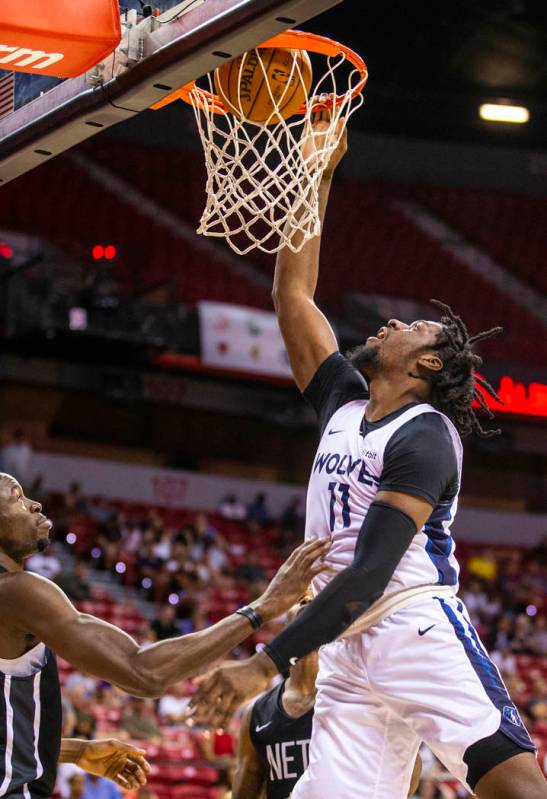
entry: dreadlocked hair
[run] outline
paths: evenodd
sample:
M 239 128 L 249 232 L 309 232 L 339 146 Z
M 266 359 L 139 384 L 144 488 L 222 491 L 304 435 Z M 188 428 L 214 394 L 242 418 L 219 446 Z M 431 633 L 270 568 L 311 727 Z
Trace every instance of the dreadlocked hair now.
M 483 392 L 489 395 L 501 403 L 502 401 L 488 381 L 474 372 L 482 363 L 482 358 L 471 349 L 473 344 L 503 331 L 503 327 L 495 327 L 470 337 L 463 321 L 449 306 L 432 298 L 431 303 L 440 310 L 443 329 L 437 336 L 437 351 L 443 363 L 442 370 L 427 378 L 432 385 L 431 404 L 452 420 L 462 436 L 475 432 L 483 438 L 501 434 L 501 429 L 484 429 L 472 407 L 472 403 L 475 399 L 490 419 L 494 419 L 494 415 L 488 407 Z

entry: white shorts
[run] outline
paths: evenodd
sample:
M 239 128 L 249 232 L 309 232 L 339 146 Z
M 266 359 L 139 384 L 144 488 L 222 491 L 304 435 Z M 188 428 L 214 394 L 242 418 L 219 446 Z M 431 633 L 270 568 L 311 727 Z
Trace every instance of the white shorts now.
M 368 630 L 322 647 L 320 651 L 316 702 L 308 768 L 293 790 L 292 799 L 406 799 L 416 756 L 421 742 L 425 742 L 449 771 L 469 789 L 464 754 L 472 744 L 501 730 L 518 746 L 533 752 L 534 747 L 507 692 L 496 667 L 490 660 L 473 627 L 463 603 L 455 596 L 424 599 L 393 614 Z

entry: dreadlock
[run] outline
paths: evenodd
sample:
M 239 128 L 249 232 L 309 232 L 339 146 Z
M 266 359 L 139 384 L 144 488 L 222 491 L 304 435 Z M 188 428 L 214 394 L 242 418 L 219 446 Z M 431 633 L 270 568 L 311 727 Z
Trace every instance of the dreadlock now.
M 482 358 L 472 351 L 472 344 L 503 331 L 503 327 L 495 327 L 470 337 L 463 321 L 449 306 L 432 298 L 431 303 L 440 310 L 443 329 L 437 336 L 437 351 L 443 363 L 443 370 L 428 378 L 432 384 L 431 404 L 453 421 L 462 436 L 475 432 L 484 438 L 499 434 L 501 429 L 483 429 L 472 407 L 472 403 L 475 399 L 491 420 L 494 416 L 484 398 L 483 391 L 501 403 L 502 401 L 488 381 L 476 374 L 475 370 L 482 365 Z

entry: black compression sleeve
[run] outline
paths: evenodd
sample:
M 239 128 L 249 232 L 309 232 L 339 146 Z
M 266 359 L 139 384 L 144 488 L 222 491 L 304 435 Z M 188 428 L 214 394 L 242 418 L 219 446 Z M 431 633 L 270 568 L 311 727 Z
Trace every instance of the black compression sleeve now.
M 413 520 L 402 511 L 384 502 L 374 502 L 367 513 L 357 540 L 353 563 L 337 575 L 291 623 L 264 648 L 267 653 L 275 663 L 281 673 L 285 673 L 291 664 L 323 645 L 337 638 L 382 595 L 399 563 L 417 531 Z

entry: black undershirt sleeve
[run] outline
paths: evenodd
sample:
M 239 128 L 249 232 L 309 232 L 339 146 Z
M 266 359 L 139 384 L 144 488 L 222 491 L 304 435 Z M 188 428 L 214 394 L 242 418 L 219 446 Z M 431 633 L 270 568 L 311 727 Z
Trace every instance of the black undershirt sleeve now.
M 400 492 L 422 497 L 434 507 L 441 500 L 446 501 L 453 498 L 458 490 L 458 466 L 453 443 L 449 431 L 441 416 L 435 413 L 423 413 L 403 425 L 393 434 L 385 449 L 383 467 L 378 490 Z
M 416 526 L 410 517 L 395 507 L 383 502 L 373 502 L 362 525 L 357 541 L 353 563 L 333 578 L 328 585 L 284 630 L 265 646 L 265 650 L 274 662 L 281 673 L 286 673 L 292 664 L 324 644 L 337 638 L 382 595 L 399 563 L 409 546 L 416 531 Z
M 338 409 L 350 401 L 368 398 L 368 387 L 365 379 L 339 351 L 330 355 L 321 365 L 302 394 L 310 403 L 316 412 L 319 420 L 320 429 L 322 435 L 329 420 Z

